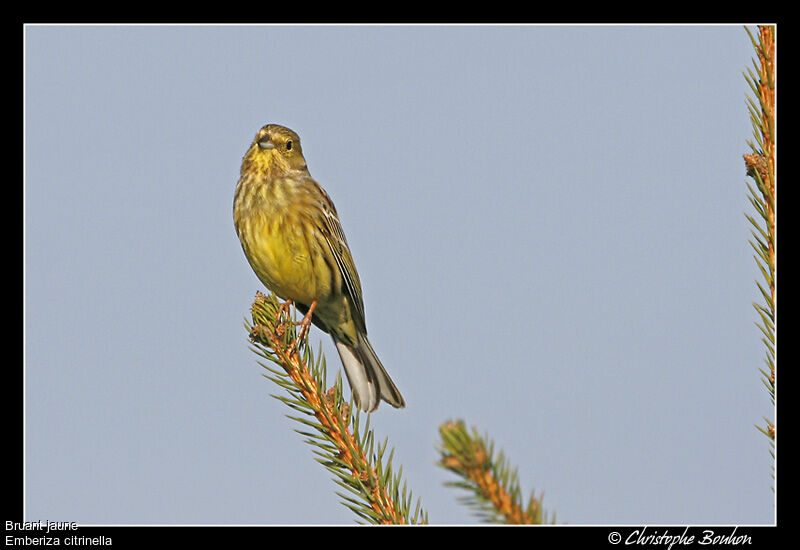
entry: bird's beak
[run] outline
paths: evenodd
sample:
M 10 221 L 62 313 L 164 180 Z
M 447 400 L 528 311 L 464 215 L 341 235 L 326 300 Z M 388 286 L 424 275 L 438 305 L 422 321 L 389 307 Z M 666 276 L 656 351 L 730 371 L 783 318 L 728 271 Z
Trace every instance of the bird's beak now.
M 275 146 L 273 142 L 271 141 L 269 136 L 265 136 L 260 139 L 257 142 L 260 149 L 274 149 Z

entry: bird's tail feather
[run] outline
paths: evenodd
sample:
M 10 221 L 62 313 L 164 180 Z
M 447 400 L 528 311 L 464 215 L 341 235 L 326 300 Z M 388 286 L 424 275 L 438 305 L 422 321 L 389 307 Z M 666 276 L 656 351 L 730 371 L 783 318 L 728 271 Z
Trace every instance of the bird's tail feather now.
M 359 333 L 357 346 L 350 346 L 334 337 L 334 342 L 343 364 L 347 378 L 359 408 L 366 412 L 371 412 L 377 409 L 381 399 L 397 408 L 405 408 L 405 401 L 383 366 L 365 335 Z

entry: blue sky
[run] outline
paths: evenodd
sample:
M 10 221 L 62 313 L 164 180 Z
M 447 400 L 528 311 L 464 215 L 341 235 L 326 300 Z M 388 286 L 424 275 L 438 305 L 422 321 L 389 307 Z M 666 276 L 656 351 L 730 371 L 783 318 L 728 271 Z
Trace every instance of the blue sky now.
M 338 489 L 298 434 L 249 348 L 243 321 L 260 283 L 249 268 L 234 232 L 231 209 L 241 158 L 258 128 L 273 121 L 298 131 L 311 173 L 334 199 L 362 280 L 370 340 L 409 404 L 403 411 L 383 406 L 371 417 L 378 439 L 388 437 L 411 490 L 436 524 L 470 524 L 477 520 L 444 483 L 455 478 L 435 465 L 439 423 L 458 418 L 490 435 L 518 469 L 523 491 L 544 492 L 544 507 L 568 524 L 765 524 L 775 517 L 767 440 L 753 426 L 773 414 L 759 374 L 764 352 L 751 303 L 759 300 L 749 234 L 744 154 L 751 135 L 743 73 L 755 53 L 742 26 L 354 26 L 34 26 L 25 28 L 25 517 L 92 524 L 352 524 L 355 518 L 333 492 Z M 327 336 L 315 329 L 310 338 L 336 367 L 339 359 Z

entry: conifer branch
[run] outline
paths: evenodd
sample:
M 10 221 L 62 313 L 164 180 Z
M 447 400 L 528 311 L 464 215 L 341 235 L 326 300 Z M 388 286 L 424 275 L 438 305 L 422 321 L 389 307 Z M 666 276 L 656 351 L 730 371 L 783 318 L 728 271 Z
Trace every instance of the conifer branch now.
M 546 520 L 541 505 L 542 496 L 537 497 L 532 493 L 528 500 L 527 506 L 523 506 L 516 468 L 511 470 L 508 460 L 504 456 L 502 451 L 495 455 L 493 442 L 479 435 L 475 427 L 470 434 L 463 421 L 445 422 L 439 428 L 441 439 L 440 447 L 441 457 L 438 465 L 462 477 L 463 481 L 449 482 L 445 485 L 466 489 L 471 495 L 460 499 L 474 508 L 479 516 L 492 523 L 520 524 L 533 524 L 552 523 L 554 519 Z
M 369 416 L 362 430 L 360 411 L 343 400 L 341 377 L 337 376 L 336 384 L 325 391 L 326 377 L 325 359 L 320 352 L 316 361 L 306 338 L 299 338 L 287 304 L 280 304 L 274 295 L 268 296 L 258 292 L 251 309 L 252 325 L 246 324 L 255 353 L 275 364 L 278 368 L 259 362 L 268 372 L 265 376 L 285 390 L 289 395 L 272 395 L 303 416 L 288 416 L 304 426 L 297 430 L 313 448 L 317 460 L 335 475 L 334 481 L 348 492 L 337 492 L 345 506 L 352 510 L 363 521 L 376 524 L 394 524 L 427 523 L 427 517 L 418 500 L 415 509 L 411 511 L 411 495 L 403 482 L 401 490 L 401 471 L 392 473 L 392 450 L 384 462 L 388 440 L 376 446 L 373 433 L 369 427 Z
M 748 184 L 749 198 L 751 204 L 756 211 L 757 217 L 745 215 L 752 226 L 750 243 L 755 252 L 755 260 L 763 280 L 756 284 L 765 303 L 752 303 L 758 314 L 757 324 L 763 335 L 762 341 L 766 347 L 765 368 L 759 369 L 774 408 L 776 396 L 776 316 L 777 294 L 776 245 L 777 236 L 776 225 L 776 206 L 777 190 L 775 168 L 776 155 L 775 110 L 775 43 L 773 26 L 759 26 L 757 39 L 745 26 L 759 60 L 753 60 L 754 70 L 749 69 L 744 75 L 755 98 L 748 98 L 747 105 L 753 129 L 754 142 L 748 142 L 753 154 L 744 155 L 747 173 L 755 181 L 755 188 Z M 776 434 L 775 423 L 765 418 L 765 427 L 755 426 L 770 439 L 770 452 L 773 458 L 773 479 L 774 475 L 774 451 Z

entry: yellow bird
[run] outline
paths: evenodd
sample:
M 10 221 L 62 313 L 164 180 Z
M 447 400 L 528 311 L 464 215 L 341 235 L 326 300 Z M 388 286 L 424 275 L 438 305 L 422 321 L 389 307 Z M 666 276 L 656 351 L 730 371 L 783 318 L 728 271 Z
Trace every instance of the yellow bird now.
M 405 401 L 378 358 L 367 338 L 362 292 L 359 278 L 334 205 L 327 193 L 310 175 L 297 134 L 288 128 L 269 123 L 259 130 L 243 158 L 239 180 L 236 187 L 233 209 L 234 224 L 247 259 L 259 279 L 272 291 L 283 299 L 292 301 L 314 324 L 333 338 L 356 402 L 363 411 L 370 412 L 376 410 L 381 399 L 398 408 L 405 407 Z

